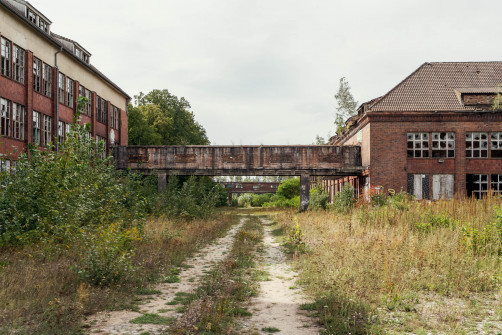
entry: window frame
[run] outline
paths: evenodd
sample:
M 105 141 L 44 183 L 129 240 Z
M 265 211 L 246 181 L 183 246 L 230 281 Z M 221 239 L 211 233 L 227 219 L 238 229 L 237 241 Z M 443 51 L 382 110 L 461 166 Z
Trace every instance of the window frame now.
M 33 111 L 33 143 L 40 145 L 41 143 L 41 113 L 36 111 Z
M 14 139 L 24 141 L 25 137 L 25 126 L 24 128 L 26 115 L 25 106 L 22 105 L 17 103 L 13 103 L 12 114 L 12 136 Z
M 0 74 L 5 77 L 10 78 L 12 77 L 12 42 L 6 38 L 2 36 L 1 35 L 0 42 Z
M 413 159 L 420 158 L 430 158 L 430 134 L 427 132 L 407 132 L 406 134 L 407 142 L 406 140 L 407 146 L 407 158 Z M 420 152 L 420 156 L 416 156 L 416 152 Z M 422 146 L 426 143 L 427 147 L 425 148 Z M 412 143 L 412 148 L 409 147 L 410 143 Z M 418 134 L 420 138 L 415 138 Z M 417 148 L 416 144 L 420 144 Z M 426 152 L 426 156 L 422 155 Z M 412 137 L 410 140 L 410 135 Z M 410 154 L 411 151 L 411 156 Z
M 488 158 L 489 147 L 488 145 L 489 141 L 488 132 L 466 132 L 465 141 L 465 154 L 467 159 L 480 159 L 478 158 L 484 159 Z M 483 142 L 486 142 L 486 148 L 484 149 L 482 148 Z M 477 133 L 479 136 L 479 140 L 474 139 Z M 486 139 L 484 141 L 482 138 L 483 135 L 486 135 Z M 479 156 L 475 157 L 475 153 L 478 153 Z M 483 156 L 483 152 L 487 152 L 485 156 Z
M 85 105 L 86 111 L 86 115 L 91 116 L 92 116 L 92 96 L 91 91 L 86 88 L 85 88 L 84 92 L 86 99 L 87 97 L 86 107 Z
M 48 144 L 52 142 L 52 117 L 48 115 L 44 114 L 43 113 L 42 120 L 42 130 L 43 144 L 44 146 L 48 146 Z
M 60 120 L 58 120 L 57 135 L 59 143 L 63 143 L 66 139 L 66 123 Z
M 13 76 L 12 76 L 14 80 L 22 84 L 26 83 L 25 82 L 25 50 L 22 48 L 14 44 L 13 46 L 12 69 Z
M 65 98 L 66 92 L 65 94 L 66 81 L 66 77 L 63 73 L 59 72 L 58 75 L 58 87 L 59 101 L 57 101 L 61 104 L 65 104 Z
M 490 146 L 489 150 L 490 152 L 490 158 L 502 158 L 502 132 L 491 132 L 490 135 L 490 140 L 489 138 Z M 494 134 L 495 136 L 497 138 L 494 138 Z M 495 149 L 493 148 L 496 147 Z
M 431 158 L 455 158 L 455 132 L 431 132 Z M 442 134 L 444 134 L 444 138 L 441 138 Z M 441 147 L 443 143 L 445 147 Z M 451 144 L 451 147 L 447 147 Z
M 39 59 L 35 57 L 33 57 L 33 90 L 38 93 L 42 94 L 42 64 L 43 62 Z
M 52 97 L 52 68 L 49 64 L 43 63 L 42 66 L 43 71 L 42 72 L 42 91 L 44 95 L 48 97 Z
M 0 98 L 0 136 L 10 137 L 11 135 L 11 129 L 12 109 L 12 102 L 9 100 L 4 98 Z M 6 131 L 3 130 L 6 128 Z
M 473 196 L 477 198 L 475 199 L 480 199 L 484 197 L 488 194 L 489 190 L 490 183 L 488 177 L 489 179 L 489 174 L 466 174 L 466 191 L 468 196 L 471 197 Z M 470 185 L 479 185 L 478 189 L 476 190 L 472 190 L 469 194 L 467 187 Z M 479 179 L 475 181 L 470 181 L 468 176 L 472 176 L 469 178 L 473 178 L 475 177 L 479 178 Z M 486 176 L 486 180 L 482 180 L 485 178 Z
M 66 105 L 71 108 L 75 107 L 74 106 L 75 89 L 74 82 L 70 77 L 67 77 L 66 80 L 66 98 L 67 100 Z

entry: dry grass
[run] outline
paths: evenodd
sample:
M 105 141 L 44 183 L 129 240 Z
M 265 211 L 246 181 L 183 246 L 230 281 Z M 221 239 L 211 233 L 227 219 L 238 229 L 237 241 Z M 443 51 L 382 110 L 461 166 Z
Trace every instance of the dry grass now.
M 456 334 L 461 330 L 476 330 L 483 319 L 494 322 L 493 329 L 498 329 L 501 321 L 495 310 L 501 308 L 497 297 L 502 279 L 501 264 L 501 232 L 493 224 L 498 220 L 502 226 L 502 218 L 496 219 L 496 207 L 502 204 L 501 198 L 491 197 L 482 201 L 458 199 L 433 203 L 406 201 L 395 202 L 382 207 L 363 206 L 352 211 L 351 215 L 341 215 L 331 211 L 314 211 L 301 214 L 286 213 L 277 215 L 277 220 L 288 232 L 293 228 L 295 215 L 298 219 L 309 251 L 297 258 L 297 265 L 301 270 L 301 281 L 317 299 L 317 308 L 327 327 L 327 333 L 343 333 L 362 334 L 387 332 L 434 331 Z M 476 308 L 472 307 L 476 299 Z
M 171 268 L 193 253 L 202 245 L 222 235 L 236 220 L 234 216 L 220 215 L 217 220 L 171 221 L 160 219 L 151 220 L 146 223 L 144 237 L 135 244 L 134 269 L 122 283 L 104 288 L 90 286 L 81 282 L 74 268 L 81 256 L 78 246 L 68 245 L 36 245 L 0 250 L 0 334 L 75 334 L 80 332 L 82 317 L 100 310 L 109 309 L 134 308 L 134 297 L 129 293 L 168 274 Z

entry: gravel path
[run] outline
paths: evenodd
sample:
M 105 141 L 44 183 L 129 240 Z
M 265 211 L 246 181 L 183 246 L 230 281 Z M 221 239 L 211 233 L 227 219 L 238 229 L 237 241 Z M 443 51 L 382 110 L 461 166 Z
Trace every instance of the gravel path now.
M 296 286 L 296 278 L 298 274 L 292 269 L 279 243 L 275 241 L 270 225 L 266 220 L 262 220 L 265 226 L 264 245 L 264 254 L 261 256 L 262 270 L 269 272 L 269 280 L 260 282 L 260 288 L 258 296 L 251 300 L 248 309 L 253 314 L 250 318 L 242 321 L 243 328 L 249 333 L 256 334 L 271 334 L 266 330 L 279 329 L 278 334 L 299 335 L 309 335 L 320 334 L 320 328 L 316 325 L 317 320 L 306 315 L 306 313 L 300 310 L 300 305 L 304 303 L 310 302 L 302 293 L 301 289 Z
M 226 236 L 218 239 L 206 247 L 200 250 L 197 255 L 184 263 L 183 269 L 179 275 L 180 283 L 162 283 L 153 288 L 162 292 L 156 295 L 144 297 L 140 309 L 141 313 L 130 311 L 122 311 L 104 312 L 98 313 L 87 318 L 86 322 L 92 326 L 87 330 L 89 334 L 103 335 L 108 334 L 123 334 L 138 335 L 144 332 L 148 332 L 153 335 L 161 333 L 166 326 L 165 325 L 145 324 L 134 324 L 130 323 L 131 320 L 147 313 L 157 314 L 164 317 L 178 317 L 180 314 L 175 311 L 177 305 L 165 305 L 174 299 L 177 292 L 184 292 L 189 293 L 193 291 L 198 287 L 200 278 L 214 265 L 223 259 L 230 250 L 235 235 L 243 224 L 245 219 L 242 218 L 239 224 L 235 226 L 228 232 Z

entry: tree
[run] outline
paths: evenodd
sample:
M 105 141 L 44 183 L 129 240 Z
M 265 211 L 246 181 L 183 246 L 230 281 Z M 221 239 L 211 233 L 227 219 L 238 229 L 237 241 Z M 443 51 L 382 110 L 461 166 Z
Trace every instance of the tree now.
M 317 133 L 315 140 L 316 141 L 312 144 L 319 145 L 323 145 L 327 144 L 325 139 L 321 136 L 318 134 Z
M 338 92 L 334 96 L 338 105 L 335 120 L 335 124 L 337 128 L 336 132 L 339 134 L 343 132 L 345 126 L 345 122 L 350 116 L 356 115 L 358 102 L 354 100 L 354 98 L 350 91 L 350 86 L 345 77 L 340 78 L 340 79 Z
M 205 145 L 210 143 L 204 128 L 196 121 L 189 102 L 184 98 L 179 98 L 172 94 L 166 89 L 161 90 L 155 89 L 145 95 L 141 92 L 135 97 L 136 107 L 130 108 L 129 115 L 129 144 L 138 145 Z

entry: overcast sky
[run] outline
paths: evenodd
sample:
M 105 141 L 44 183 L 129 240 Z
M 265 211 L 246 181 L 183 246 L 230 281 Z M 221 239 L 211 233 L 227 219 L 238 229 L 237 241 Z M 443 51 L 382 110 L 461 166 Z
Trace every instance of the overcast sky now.
M 65 0 L 29 0 L 33 5 L 53 21 L 52 31 L 77 41 L 93 54 L 91 62 L 132 96 L 141 91 L 146 93 L 153 89 L 168 89 L 172 94 L 189 100 L 196 118 L 205 128 L 212 144 L 311 144 L 317 134 L 324 136 L 334 131 L 333 121 L 336 108 L 334 97 L 340 77 L 347 77 L 356 100 L 362 102 L 384 94 L 426 61 L 481 61 L 502 60 L 502 45 L 500 41 L 502 1 L 498 0 L 416 0 L 343 0 L 259 0 L 87 0 L 78 2 Z

